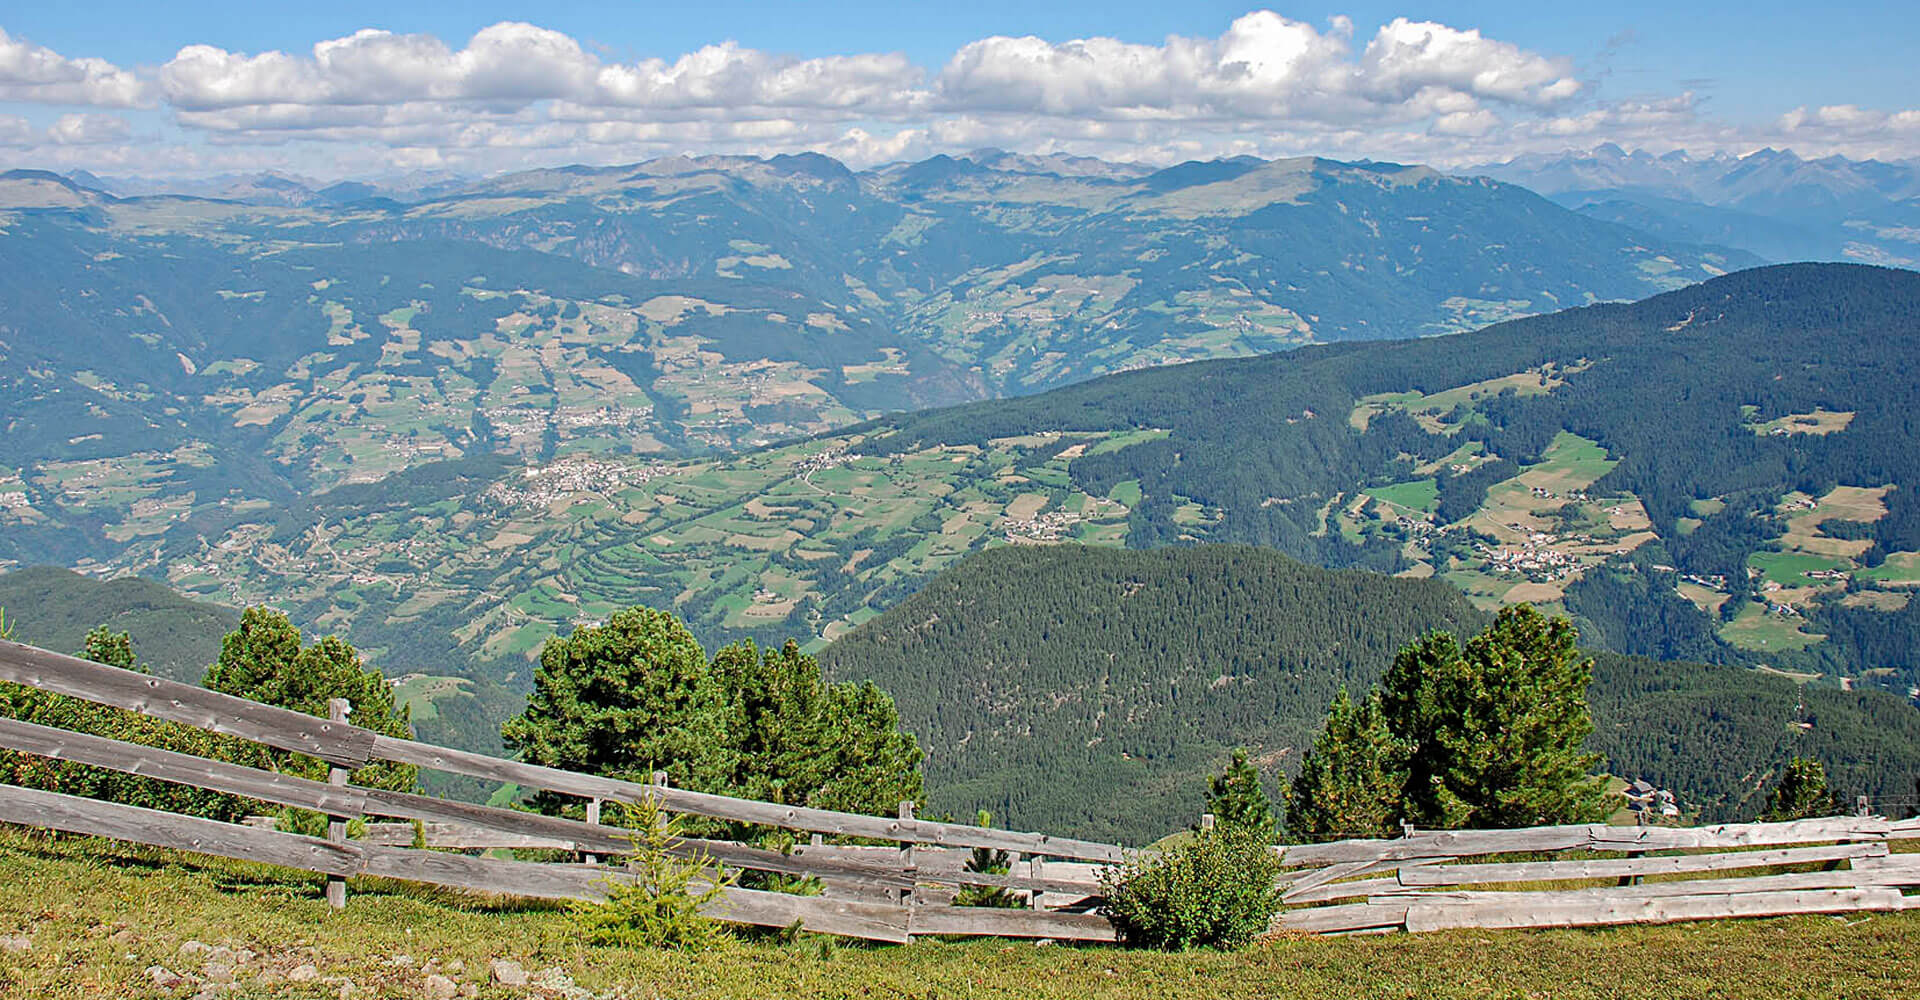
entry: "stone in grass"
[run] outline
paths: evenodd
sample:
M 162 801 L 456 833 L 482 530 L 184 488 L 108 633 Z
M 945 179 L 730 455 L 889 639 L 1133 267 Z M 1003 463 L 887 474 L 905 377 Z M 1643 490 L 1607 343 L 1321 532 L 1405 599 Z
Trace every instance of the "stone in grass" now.
M 32 946 L 30 938 L 23 935 L 11 935 L 9 936 L 0 936 L 0 952 L 9 953 L 24 953 L 30 951 Z
M 154 965 L 146 968 L 145 973 L 155 986 L 164 989 L 171 989 L 181 985 L 186 981 L 183 977 L 160 965 Z
M 495 983 L 506 986 L 524 986 L 528 984 L 528 974 L 519 963 L 506 959 L 495 958 L 489 963 L 490 975 Z
M 315 981 L 319 975 L 317 968 L 314 964 L 302 964 L 291 969 L 286 975 L 288 982 L 302 983 Z
M 432 974 L 425 977 L 423 989 L 423 996 L 430 1000 L 453 1000 L 458 994 L 458 988 L 454 981 L 444 976 L 436 974 Z

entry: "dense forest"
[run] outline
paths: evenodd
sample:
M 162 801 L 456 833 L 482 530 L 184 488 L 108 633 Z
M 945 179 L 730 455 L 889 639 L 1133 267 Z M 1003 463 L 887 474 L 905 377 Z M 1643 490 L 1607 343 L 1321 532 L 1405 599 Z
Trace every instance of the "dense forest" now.
M 0 575 L 0 603 L 17 641 L 65 652 L 81 650 L 88 631 L 97 626 L 138 637 L 142 661 L 155 675 L 195 683 L 220 653 L 221 637 L 240 621 L 240 611 L 189 599 L 160 584 L 132 577 L 106 581 L 53 567 L 34 567 Z
M 1892 553 L 1920 550 L 1920 489 L 1920 444 L 1911 402 L 1920 369 L 1920 274 L 1854 265 L 1796 264 L 1745 271 L 1631 304 L 1598 305 L 1504 323 L 1459 336 L 1387 343 L 1325 345 L 1254 358 L 1207 362 L 1122 374 L 1032 397 L 887 418 L 868 427 L 881 436 L 866 449 L 884 455 L 936 443 L 973 444 L 1043 430 L 1167 429 L 1165 437 L 1073 460 L 1072 483 L 1097 497 L 1128 481 L 1139 485 L 1128 544 L 1141 547 L 1195 540 L 1259 544 L 1324 565 L 1404 569 L 1403 538 L 1379 531 L 1356 540 L 1326 528 L 1327 503 L 1357 488 L 1397 483 L 1470 443 L 1500 461 L 1468 469 L 1442 468 L 1435 476 L 1442 516 L 1471 512 L 1499 476 L 1536 461 L 1563 431 L 1594 441 L 1619 464 L 1591 487 L 1596 495 L 1632 494 L 1642 502 L 1658 540 L 1616 560 L 1616 571 L 1651 563 L 1730 580 L 1736 592 L 1719 613 L 1728 620 L 1746 608 L 1749 559 L 1783 531 L 1774 508 L 1787 493 L 1894 484 L 1878 520 L 1834 526 L 1870 545 L 1859 559 L 1869 568 Z M 1632 591 L 1591 573 L 1566 595 L 1605 643 L 1623 652 L 1749 662 L 1756 658 L 1714 638 L 1720 622 L 1665 587 Z M 1769 652 L 1771 663 L 1843 674 L 1891 667 L 1901 689 L 1920 680 L 1911 651 L 1920 645 L 1916 615 L 1825 603 L 1810 608 L 1810 628 L 1831 638 L 1806 650 Z M 1440 418 L 1438 430 L 1392 408 L 1358 427 L 1348 418 L 1363 397 L 1412 391 L 1429 394 L 1544 368 L 1563 383 L 1545 393 L 1492 390 Z M 1844 432 L 1819 434 L 1758 433 L 1770 422 L 1823 410 L 1850 414 Z M 1190 503 L 1217 514 L 1211 524 L 1180 516 Z
M 1376 684 L 1400 646 L 1431 629 L 1476 632 L 1486 621 L 1457 591 L 1440 583 L 1310 567 L 1268 549 L 1206 545 L 1132 551 L 1067 546 L 998 548 L 972 557 L 937 577 L 913 597 L 825 649 L 821 660 L 837 679 L 871 679 L 894 695 L 905 725 L 926 744 L 930 806 L 962 816 L 984 807 L 1013 825 L 1144 843 L 1164 835 L 1201 811 L 1205 774 L 1218 768 L 1233 747 L 1245 745 L 1269 776 L 1293 771 L 1339 687 L 1361 692 Z M 1592 745 L 1613 773 L 1670 787 L 1705 819 L 1749 818 L 1790 755 L 1822 759 L 1840 789 L 1905 800 L 1920 772 L 1920 713 L 1887 694 L 1807 688 L 1780 677 L 1724 666 L 1661 662 L 1604 653 L 1595 656 Z

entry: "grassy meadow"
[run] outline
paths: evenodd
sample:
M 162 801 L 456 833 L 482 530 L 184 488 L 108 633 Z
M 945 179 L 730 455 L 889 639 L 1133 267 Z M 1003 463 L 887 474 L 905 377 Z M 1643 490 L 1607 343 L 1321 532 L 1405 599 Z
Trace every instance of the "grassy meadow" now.
M 1239 952 L 1154 953 L 990 940 L 871 947 L 818 937 L 729 939 L 717 950 L 695 954 L 585 947 L 559 907 L 492 900 L 384 881 L 355 881 L 344 913 L 327 911 L 320 877 L 84 838 L 55 838 L 0 827 L 0 996 L 57 1000 L 87 997 L 195 997 L 213 980 L 233 979 L 206 996 L 255 998 L 424 997 L 430 975 L 446 978 L 460 996 L 505 997 L 738 998 L 1078 998 L 1433 997 L 1676 998 L 1907 997 L 1920 972 L 1920 912 L 1704 923 L 1615 929 L 1271 939 Z M 494 959 L 513 960 L 531 976 L 524 987 L 495 983 L 488 971 Z M 157 964 L 183 981 L 162 986 L 148 969 Z M 192 943 L 233 952 L 208 954 Z

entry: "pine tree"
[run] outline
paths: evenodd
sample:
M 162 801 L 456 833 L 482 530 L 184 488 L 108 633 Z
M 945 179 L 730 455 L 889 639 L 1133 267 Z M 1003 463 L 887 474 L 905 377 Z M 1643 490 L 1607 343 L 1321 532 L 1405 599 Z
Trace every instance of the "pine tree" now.
M 1301 772 L 1293 783 L 1288 815 L 1289 833 L 1296 838 L 1314 841 L 1393 836 L 1400 813 L 1402 776 L 1398 766 L 1401 749 L 1387 728 L 1377 692 L 1356 704 L 1343 686 L 1329 707 L 1323 728 L 1303 761 Z
M 312 645 L 303 645 L 303 636 L 284 614 L 261 606 L 244 610 L 239 627 L 223 637 L 219 657 L 203 676 L 202 686 L 220 692 L 324 718 L 333 698 L 346 698 L 351 705 L 350 724 L 385 735 L 412 738 L 408 708 L 396 704 L 393 690 L 380 673 L 366 668 L 355 648 L 336 636 L 327 636 Z M 416 782 L 416 767 L 379 761 L 353 771 L 353 784 L 391 790 L 411 790 Z M 315 758 L 275 751 L 276 766 L 310 779 L 325 780 L 329 767 Z
M 998 886 L 966 885 L 958 889 L 952 905 L 966 907 L 1017 908 L 1022 905 L 1021 899 L 1008 889 Z M 1011 856 L 1008 852 L 975 846 L 963 867 L 966 872 L 996 875 L 1008 875 L 1011 871 Z M 975 825 L 984 829 L 992 827 L 991 813 L 985 809 L 977 811 Z
M 505 723 L 502 740 L 528 763 L 646 782 L 652 770 L 663 770 L 676 786 L 705 791 L 719 790 L 732 763 L 724 751 L 722 701 L 699 642 L 671 613 L 636 607 L 614 613 L 604 625 L 580 628 L 567 637 L 550 640 L 542 650 L 531 696 L 522 715 Z M 540 801 L 556 808 L 564 799 L 549 795 Z
M 710 668 L 718 691 L 731 769 L 725 783 L 727 794 L 776 802 L 818 806 L 868 814 L 889 814 L 903 801 L 922 801 L 921 750 L 911 736 L 900 732 L 898 715 L 891 698 L 871 685 L 827 685 L 818 662 L 790 640 L 778 649 L 757 650 L 750 639 L 724 647 L 715 654 Z
M 1263 787 L 1259 771 L 1251 762 L 1245 749 L 1239 748 L 1234 751 L 1224 773 L 1209 779 L 1208 786 L 1207 811 L 1213 815 L 1218 826 L 1242 831 L 1248 835 L 1269 843 L 1277 839 L 1279 824 L 1273 804 Z
M 82 657 L 95 662 L 130 670 L 148 672 L 139 667 L 130 634 L 126 632 L 114 632 L 105 625 L 99 625 L 90 630 L 84 638 Z
M 1577 632 L 1566 618 L 1549 618 L 1525 604 L 1501 609 L 1493 625 L 1461 646 L 1450 633 L 1433 632 L 1401 649 L 1383 683 L 1382 703 L 1388 728 L 1407 749 L 1402 808 L 1409 820 L 1430 827 L 1512 827 L 1591 821 L 1603 814 L 1604 785 L 1591 774 L 1600 756 L 1584 751 L 1583 742 L 1593 729 L 1586 694 L 1594 664 L 1577 651 Z
M 901 802 L 922 800 L 921 751 L 912 735 L 901 732 L 894 700 L 871 684 L 826 685 L 818 662 L 793 643 L 762 651 L 749 641 L 723 647 L 710 662 L 692 633 L 670 613 L 637 607 L 616 613 L 602 626 L 586 628 L 546 644 L 526 711 L 502 727 L 503 740 L 529 762 L 638 780 L 663 769 L 678 787 L 844 811 L 891 815 Z M 565 799 L 541 798 L 543 806 L 560 807 Z
M 1779 784 L 1773 789 L 1759 818 L 1762 822 L 1775 822 L 1838 815 L 1844 813 L 1844 804 L 1829 787 L 1824 767 L 1817 759 L 1795 756 L 1790 760 Z

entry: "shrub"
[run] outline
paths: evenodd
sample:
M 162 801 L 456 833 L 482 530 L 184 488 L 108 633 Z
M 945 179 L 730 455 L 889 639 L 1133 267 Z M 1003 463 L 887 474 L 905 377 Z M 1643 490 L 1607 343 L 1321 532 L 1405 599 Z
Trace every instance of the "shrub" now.
M 633 829 L 634 852 L 626 859 L 626 878 L 607 879 L 608 897 L 604 902 L 577 902 L 570 912 L 590 944 L 702 950 L 714 944 L 719 938 L 719 925 L 700 910 L 720 898 L 733 880 L 733 874 L 722 869 L 702 850 L 683 851 L 678 819 L 667 818 L 655 798 L 648 797 L 631 806 L 615 803 L 618 823 Z
M 1795 756 L 1787 765 L 1781 781 L 1772 791 L 1759 819 L 1764 822 L 1779 822 L 1844 814 L 1845 810 L 1842 800 L 1830 789 L 1823 765 L 1817 759 Z
M 1103 910 L 1128 945 L 1181 951 L 1196 946 L 1239 947 L 1267 929 L 1281 902 L 1276 881 L 1280 871 L 1279 860 L 1267 843 L 1243 829 L 1201 830 L 1187 840 L 1144 859 L 1130 862 L 1102 877 L 1106 900 Z
M 961 887 L 954 897 L 953 905 L 964 907 L 1017 908 L 1024 905 L 1021 899 L 1008 889 L 996 886 L 967 885 Z M 1005 851 L 975 847 L 963 867 L 965 871 L 979 874 L 1006 875 L 1011 872 L 1011 855 Z M 976 816 L 976 825 L 982 828 L 991 828 L 991 814 L 986 810 L 979 810 Z

